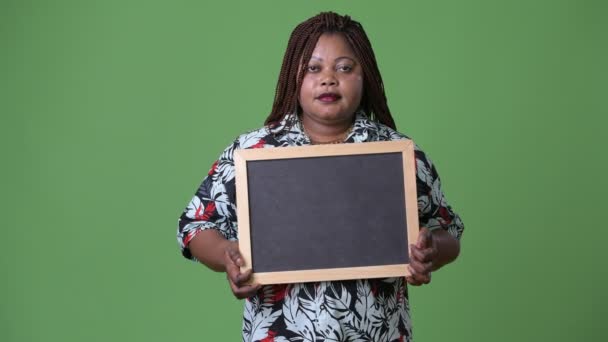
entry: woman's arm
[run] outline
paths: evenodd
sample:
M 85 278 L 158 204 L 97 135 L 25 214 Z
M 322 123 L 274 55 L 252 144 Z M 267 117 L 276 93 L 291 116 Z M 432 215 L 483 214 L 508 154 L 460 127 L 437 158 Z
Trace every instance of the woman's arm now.
M 431 273 L 452 262 L 458 257 L 460 250 L 460 238 L 464 230 L 464 226 L 458 214 L 454 212 L 448 203 L 442 190 L 441 181 L 436 168 L 425 153 L 416 147 L 415 151 L 416 163 L 416 172 L 419 222 L 420 228 L 418 241 L 410 246 L 410 257 L 409 270 L 411 275 L 407 277 L 408 283 L 415 285 L 428 284 L 431 280 Z
M 232 291 L 237 298 L 245 298 L 254 294 L 258 289 L 259 285 L 243 285 L 251 277 L 251 272 L 241 273 L 239 268 L 244 263 L 236 241 L 236 204 L 234 203 L 235 189 L 233 151 L 238 147 L 238 139 L 232 144 L 227 147 L 213 165 L 189 204 L 180 217 L 178 224 L 178 241 L 183 255 L 187 258 L 199 261 L 214 271 L 226 273 Z
M 430 237 L 432 241 L 429 242 L 430 252 L 419 254 L 418 256 L 429 260 L 432 264 L 431 271 L 435 271 L 447 264 L 455 260 L 459 254 L 460 250 L 460 242 L 445 230 L 443 229 L 436 229 L 430 232 L 432 233 Z
M 192 255 L 199 261 L 211 269 L 217 272 L 226 272 L 226 267 L 225 253 L 231 245 L 230 241 L 223 237 L 221 233 L 215 229 L 208 229 L 198 233 L 189 243 L 188 246 Z
M 438 253 L 434 262 L 433 260 L 433 267 L 432 272 L 454 261 L 458 256 L 460 252 L 460 241 L 454 237 L 447 231 L 443 229 L 438 229 L 433 231 L 432 236 L 434 246 L 435 244 Z
M 259 289 L 261 285 L 255 284 L 249 285 L 245 284 L 251 276 L 251 270 L 244 273 L 240 273 L 240 268 L 243 264 L 243 259 L 239 251 L 237 242 L 225 239 L 220 232 L 215 229 L 208 229 L 198 233 L 190 242 L 188 246 L 193 256 L 202 263 L 211 269 L 218 272 L 226 272 L 229 283 L 234 296 L 240 299 L 247 298 L 255 294 Z

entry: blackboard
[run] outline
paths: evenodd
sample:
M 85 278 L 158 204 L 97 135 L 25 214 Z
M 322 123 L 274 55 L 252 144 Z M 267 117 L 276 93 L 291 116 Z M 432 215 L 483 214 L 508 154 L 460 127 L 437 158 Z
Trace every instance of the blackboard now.
M 253 268 L 253 281 L 264 284 L 400 276 L 407 276 L 408 243 L 417 239 L 418 222 L 413 144 L 411 140 L 400 141 L 240 150 L 235 152 L 239 246 L 245 260 L 244 270 Z

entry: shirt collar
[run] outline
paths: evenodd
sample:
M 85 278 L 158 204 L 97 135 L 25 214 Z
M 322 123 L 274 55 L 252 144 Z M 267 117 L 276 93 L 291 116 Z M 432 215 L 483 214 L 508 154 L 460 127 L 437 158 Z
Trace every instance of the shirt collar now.
M 370 134 L 377 131 L 377 126 L 372 123 L 365 112 L 362 110 L 358 110 L 355 114 L 355 121 L 352 130 L 346 138 L 347 142 L 351 138 L 355 141 L 365 141 Z M 288 133 L 306 136 L 303 129 L 302 123 L 298 115 L 293 113 L 290 113 L 285 115 L 277 125 L 270 128 L 270 132 L 274 134 L 286 134 Z

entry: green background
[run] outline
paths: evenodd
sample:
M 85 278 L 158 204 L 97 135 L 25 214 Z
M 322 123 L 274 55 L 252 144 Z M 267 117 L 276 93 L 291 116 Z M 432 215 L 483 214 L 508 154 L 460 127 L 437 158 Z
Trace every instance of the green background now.
M 604 1 L 332 1 L 232 1 L 207 3 L 202 1 L 33 1 L 1 0 L 0 5 L 0 136 L 2 153 L 0 259 L 0 341 L 240 341 L 242 302 L 233 299 L 223 276 L 181 258 L 175 238 L 176 220 L 219 153 L 236 135 L 260 126 L 270 109 L 282 56 L 291 30 L 298 23 L 325 9 L 349 14 L 362 23 L 372 41 L 398 128 L 412 137 L 432 157 L 442 177 L 447 198 L 466 224 L 461 256 L 456 263 L 434 274 L 432 284 L 410 291 L 416 341 L 607 341 L 607 267 L 602 260 L 608 235 L 606 227 L 607 154 L 605 150 L 608 78 L 608 7 Z

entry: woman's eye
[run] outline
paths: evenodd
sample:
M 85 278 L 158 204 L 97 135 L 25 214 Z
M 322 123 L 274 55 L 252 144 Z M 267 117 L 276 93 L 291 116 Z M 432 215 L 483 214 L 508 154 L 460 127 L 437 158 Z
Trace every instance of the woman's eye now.
M 314 65 L 309 65 L 311 66 L 308 66 L 306 70 L 309 72 L 315 72 L 319 71 L 320 68 L 318 66 Z
M 349 72 L 353 70 L 352 66 L 348 65 L 340 65 L 336 68 L 340 71 L 345 72 Z

